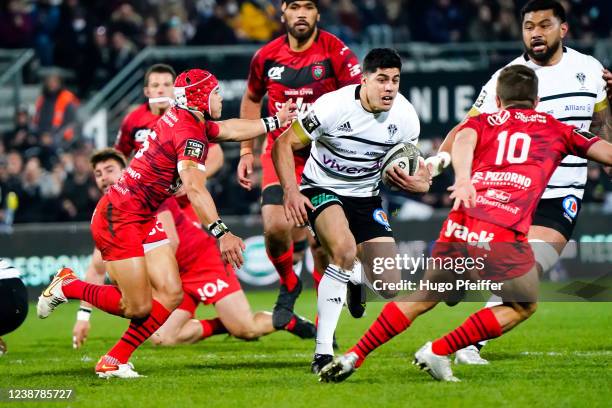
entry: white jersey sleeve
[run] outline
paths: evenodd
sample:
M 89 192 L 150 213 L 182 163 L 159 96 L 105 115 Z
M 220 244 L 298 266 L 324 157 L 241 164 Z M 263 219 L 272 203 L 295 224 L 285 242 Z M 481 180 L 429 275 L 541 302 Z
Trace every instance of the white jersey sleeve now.
M 472 107 L 470 111 L 470 116 L 475 116 L 482 113 L 494 113 L 498 111 L 495 98 L 496 94 L 496 89 L 497 79 L 499 75 L 499 71 L 497 71 L 482 88 L 480 93 L 478 97 Z
M 402 142 L 412 144 L 416 146 L 418 142 L 419 138 L 420 130 L 420 122 L 417 114 L 415 109 L 411 103 L 407 100 L 400 94 L 397 96 L 403 100 L 402 104 L 402 108 L 406 113 L 401 127 L 402 137 Z
M 298 122 L 305 134 L 311 141 L 315 141 L 321 136 L 330 130 L 335 128 L 338 115 L 335 110 L 339 106 L 334 100 L 334 93 L 329 93 L 323 95 L 315 101 L 307 112 L 298 114 Z

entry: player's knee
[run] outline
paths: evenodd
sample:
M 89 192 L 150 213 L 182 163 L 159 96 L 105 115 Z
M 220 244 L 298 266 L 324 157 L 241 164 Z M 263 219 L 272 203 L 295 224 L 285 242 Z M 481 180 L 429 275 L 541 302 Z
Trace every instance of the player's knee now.
M 346 270 L 352 270 L 356 256 L 357 251 L 356 244 L 352 241 L 338 241 L 333 243 L 330 249 L 330 253 L 331 263 L 332 263 Z
M 126 318 L 135 319 L 140 319 L 148 317 L 151 311 L 152 307 L 152 303 L 150 302 L 144 302 L 136 304 L 129 304 L 125 305 L 124 310 L 124 314 Z
M 231 335 L 237 338 L 244 340 L 255 340 L 259 338 L 260 337 L 260 333 L 258 331 L 251 327 L 247 326 L 242 326 L 240 327 L 235 329 L 230 332 Z
M 527 319 L 535 313 L 537 309 L 537 303 L 533 302 L 526 302 L 522 303 L 518 303 L 518 306 L 517 311 L 523 320 Z
M 174 310 L 175 309 L 182 303 L 183 297 L 183 291 L 181 286 L 180 286 L 173 288 L 169 291 L 168 296 L 168 306 L 170 310 Z

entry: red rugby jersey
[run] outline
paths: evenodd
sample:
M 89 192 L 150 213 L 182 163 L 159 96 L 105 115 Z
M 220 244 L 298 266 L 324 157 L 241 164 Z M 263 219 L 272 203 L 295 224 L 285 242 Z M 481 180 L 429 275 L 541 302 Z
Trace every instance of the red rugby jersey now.
M 566 155 L 585 157 L 587 150 L 600 139 L 593 134 L 559 122 L 550 115 L 530 109 L 508 109 L 492 114 L 483 114 L 470 118 L 460 129 L 473 128 L 478 134 L 478 139 L 474 154 L 472 169 L 472 181 L 477 192 L 477 205 L 473 208 L 460 210 L 473 217 L 523 233 L 527 233 L 539 200 L 553 172 Z
M 209 140 L 217 136 L 219 132 L 219 126 L 213 121 L 200 122 L 195 115 L 187 110 L 176 107 L 169 108 L 155 126 L 154 131 L 139 150 L 119 181 L 109 189 L 108 195 L 113 205 L 121 210 L 145 217 L 155 213 L 163 201 L 177 192 L 181 185 L 177 165 L 179 161 L 186 160 L 193 161 L 203 168 L 208 152 Z
M 117 136 L 114 147 L 125 155 L 129 159 L 133 153 L 139 150 L 152 132 L 154 127 L 161 116 L 152 113 L 148 103 L 144 103 L 131 112 L 124 118 Z
M 361 75 L 361 68 L 357 57 L 343 42 L 333 35 L 323 30 L 319 30 L 313 43 L 307 50 L 300 52 L 293 51 L 290 47 L 287 35 L 283 35 L 265 45 L 256 52 L 251 61 L 248 79 L 248 88 L 255 96 L 262 97 L 268 93 L 268 115 L 275 115 L 284 103 L 291 98 L 302 112 L 306 112 L 314 101 L 324 94 L 338 89 L 347 85 L 360 83 Z M 266 149 L 271 150 L 273 141 L 283 132 L 284 128 L 268 133 L 266 143 Z

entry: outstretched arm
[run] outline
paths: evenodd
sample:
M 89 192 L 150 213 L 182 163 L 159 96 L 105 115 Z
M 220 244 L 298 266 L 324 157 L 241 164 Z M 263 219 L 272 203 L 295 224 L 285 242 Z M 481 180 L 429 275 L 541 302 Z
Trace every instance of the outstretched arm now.
M 477 141 L 477 134 L 475 130 L 470 128 L 464 128 L 456 134 L 455 140 L 452 147 L 452 162 L 455 175 L 455 184 L 448 189 L 452 192 L 450 198 L 455 200 L 453 210 L 457 210 L 462 203 L 467 208 L 475 206 L 476 192 L 471 182 L 471 171 L 473 160 L 474 151 Z
M 590 147 L 587 152 L 586 157 L 591 160 L 596 161 L 604 165 L 612 166 L 612 144 L 608 142 L 603 140 L 599 140 Z
M 265 133 L 287 125 L 297 116 L 296 105 L 289 99 L 275 116 L 259 119 L 233 119 L 217 122 L 219 129 L 219 133 L 214 141 L 236 141 L 240 142 L 253 139 Z

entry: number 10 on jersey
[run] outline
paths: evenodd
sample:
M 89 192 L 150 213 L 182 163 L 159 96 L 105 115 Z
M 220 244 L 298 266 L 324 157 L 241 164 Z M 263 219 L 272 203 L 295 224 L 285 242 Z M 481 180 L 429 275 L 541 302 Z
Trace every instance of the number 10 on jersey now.
M 513 164 L 526 162 L 531 142 L 530 136 L 521 132 L 516 132 L 508 137 L 508 131 L 503 131 L 497 136 L 498 148 L 495 163 L 497 165 L 501 165 L 505 156 L 507 162 Z M 517 152 L 517 144 L 521 141 L 521 147 L 519 152 Z

